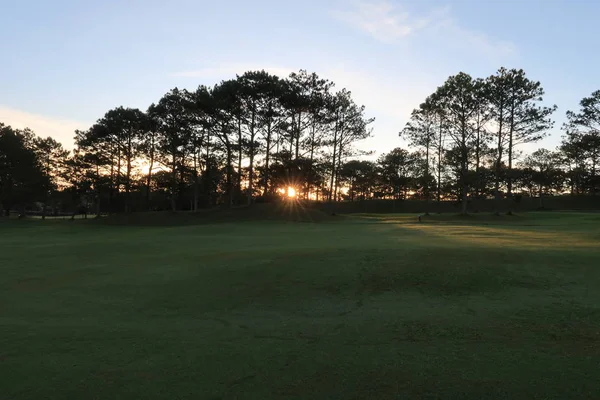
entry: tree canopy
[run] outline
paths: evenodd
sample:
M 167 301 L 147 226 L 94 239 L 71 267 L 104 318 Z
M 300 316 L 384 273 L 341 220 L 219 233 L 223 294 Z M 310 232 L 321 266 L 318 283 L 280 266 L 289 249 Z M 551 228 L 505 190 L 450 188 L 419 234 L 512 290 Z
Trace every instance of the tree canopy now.
M 419 199 L 428 202 L 454 200 L 466 214 L 470 199 L 510 198 L 516 195 L 543 196 L 556 193 L 597 194 L 600 189 L 600 90 L 581 100 L 579 111 L 568 111 L 562 146 L 554 151 L 540 149 L 527 156 L 520 153 L 523 145 L 540 141 L 551 130 L 556 106 L 544 106 L 542 84 L 529 78 L 522 69 L 502 69 L 483 79 L 461 72 L 448 78 L 414 110 L 399 135 L 409 144 L 406 148 L 392 144 L 389 151 L 374 158 L 365 158 L 369 153 L 356 146 L 372 135 L 373 120 L 364 106 L 355 103 L 351 92 L 329 80 L 303 70 L 282 78 L 263 71 L 248 71 L 212 86 L 202 85 L 194 89 L 173 88 L 145 110 L 120 106 L 108 111 L 86 130 L 75 131 L 75 148 L 68 152 L 52 138 L 37 137 L 33 132 L 0 125 L 0 200 L 4 212 L 38 208 L 43 213 L 79 207 L 107 213 L 149 210 L 194 210 L 216 206 L 242 205 L 285 198 L 292 192 L 297 199 L 320 201 L 360 201 L 368 199 Z

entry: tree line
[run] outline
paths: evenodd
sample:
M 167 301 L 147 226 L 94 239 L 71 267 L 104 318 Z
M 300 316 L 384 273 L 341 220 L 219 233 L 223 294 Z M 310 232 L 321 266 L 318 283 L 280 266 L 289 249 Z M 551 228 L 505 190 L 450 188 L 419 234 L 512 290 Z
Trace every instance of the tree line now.
M 540 83 L 529 79 L 523 70 L 502 68 L 488 78 L 474 78 L 464 72 L 450 77 L 411 113 L 411 118 L 399 134 L 409 143 L 408 149 L 396 148 L 372 161 L 363 159 L 367 152 L 357 150 L 356 144 L 372 135 L 373 118 L 367 117 L 365 107 L 357 105 L 348 89 L 335 90 L 335 83 L 303 70 L 283 78 L 261 71 L 250 71 L 210 87 L 202 86 L 193 91 L 174 88 L 144 111 L 134 108 L 117 107 L 109 111 L 88 129 L 75 132 L 75 148 L 68 152 L 55 139 L 37 137 L 30 129 L 18 130 L 0 123 L 0 202 L 3 210 L 37 210 L 42 214 L 83 209 L 96 213 L 125 212 L 149 210 L 194 210 L 220 205 L 229 206 L 271 201 L 287 196 L 289 187 L 299 199 L 334 202 L 373 199 L 421 199 L 427 202 L 452 200 L 460 203 L 464 214 L 470 198 L 512 198 L 524 195 L 541 197 L 555 193 L 597 194 L 600 184 L 597 171 L 600 160 L 600 90 L 582 100 L 578 111 L 568 111 L 562 145 L 554 151 L 540 149 L 524 157 L 520 146 L 539 141 L 548 134 L 556 106 L 542 106 L 544 91 Z
M 528 78 L 523 70 L 500 68 L 496 73 L 486 78 L 474 78 L 464 72 L 452 76 L 413 111 L 410 121 L 401 133 L 425 157 L 425 168 L 419 177 L 422 183 L 415 188 L 427 200 L 434 194 L 438 201 L 445 197 L 452 197 L 460 201 L 463 213 L 467 212 L 468 200 L 472 198 L 512 198 L 523 195 L 538 196 L 542 199 L 544 195 L 569 192 L 573 194 L 597 194 L 600 184 L 596 168 L 600 154 L 600 90 L 581 100 L 579 112 L 568 111 L 562 144 L 555 150 L 540 149 L 522 158 L 519 146 L 540 141 L 554 125 L 551 115 L 557 110 L 556 106 L 547 107 L 542 104 L 544 93 L 541 83 Z

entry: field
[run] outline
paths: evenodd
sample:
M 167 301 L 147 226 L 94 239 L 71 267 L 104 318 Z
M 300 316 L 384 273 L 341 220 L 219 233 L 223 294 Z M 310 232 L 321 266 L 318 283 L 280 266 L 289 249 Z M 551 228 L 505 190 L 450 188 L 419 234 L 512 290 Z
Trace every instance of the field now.
M 509 218 L 481 214 L 470 217 L 432 216 L 419 225 L 414 215 L 359 215 L 309 223 L 275 221 L 226 222 L 179 226 L 104 224 L 93 221 L 0 221 L 0 399 L 396 399 L 400 398 L 481 399 L 489 398 L 534 399 L 596 398 L 600 390 L 600 213 L 533 213 Z

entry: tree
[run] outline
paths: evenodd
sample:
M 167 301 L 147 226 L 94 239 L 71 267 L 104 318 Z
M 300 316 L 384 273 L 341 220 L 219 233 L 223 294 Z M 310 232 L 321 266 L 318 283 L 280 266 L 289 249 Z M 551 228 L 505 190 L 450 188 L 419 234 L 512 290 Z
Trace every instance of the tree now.
M 362 160 L 353 160 L 345 163 L 340 169 L 340 176 L 348 185 L 348 195 L 351 201 L 354 201 L 357 197 L 362 200 L 370 198 L 373 191 L 373 187 L 377 184 L 376 167 L 373 162 Z
M 270 175 L 270 168 L 271 156 L 274 149 L 278 147 L 280 141 L 278 137 L 279 133 L 284 130 L 286 115 L 282 104 L 282 100 L 287 86 L 283 80 L 276 76 L 270 75 L 263 75 L 260 87 L 264 97 L 264 103 L 258 112 L 258 124 L 261 128 L 260 132 L 264 142 L 264 162 L 262 170 L 262 190 L 263 196 L 267 195 L 270 191 L 271 176 Z
M 211 148 L 210 139 L 215 126 L 214 119 L 215 106 L 211 89 L 201 84 L 196 91 L 189 94 L 190 98 L 189 108 L 190 120 L 190 129 L 191 135 L 189 145 L 189 152 L 192 157 L 192 162 L 190 168 L 192 173 L 193 193 L 192 210 L 198 211 L 201 192 L 201 178 L 206 172 L 210 173 L 209 169 Z M 210 193 L 204 193 L 206 206 L 210 204 Z M 207 174 L 205 178 L 210 177 Z
M 310 74 L 305 70 L 301 70 L 297 73 L 291 73 L 286 81 L 286 89 L 282 99 L 284 107 L 290 120 L 288 125 L 289 151 L 295 158 L 299 158 L 305 130 L 310 126 L 312 92 L 319 89 L 317 87 L 326 83 L 320 80 L 316 74 Z
M 580 103 L 580 108 L 579 112 L 567 111 L 567 117 L 568 121 L 563 128 L 566 132 L 566 136 L 563 141 L 562 150 L 568 157 L 577 162 L 580 171 L 586 175 L 584 179 L 586 181 L 584 190 L 595 195 L 600 191 L 600 180 L 598 174 L 598 169 L 600 166 L 600 90 L 592 93 L 590 97 L 583 98 Z
M 150 205 L 152 189 L 152 180 L 156 161 L 156 157 L 158 150 L 158 139 L 160 123 L 159 114 L 156 106 L 153 102 L 149 107 L 146 113 L 146 117 L 147 129 L 145 129 L 143 137 L 141 137 L 139 145 L 139 150 L 141 154 L 147 161 L 146 186 L 146 205 L 147 209 L 150 209 Z
M 125 212 L 131 212 L 131 195 L 133 164 L 136 159 L 141 155 L 142 143 L 145 134 L 149 128 L 149 124 L 146 115 L 138 109 L 119 107 L 108 111 L 99 123 L 105 126 L 108 133 L 113 139 L 118 149 L 118 176 L 121 177 L 121 158 L 125 166 L 124 182 L 125 192 Z M 120 178 L 117 186 L 120 190 Z
M 503 161 L 509 142 L 509 138 L 507 126 L 509 123 L 509 113 L 511 105 L 510 100 L 514 79 L 511 77 L 515 74 L 510 72 L 505 68 L 500 68 L 496 74 L 487 78 L 488 93 L 488 98 L 490 103 L 491 115 L 496 128 L 493 134 L 493 140 L 496 152 L 494 165 L 495 171 L 495 196 L 497 203 L 500 199 L 501 181 L 503 177 Z
M 469 189 L 470 188 L 469 167 L 474 146 L 477 137 L 476 122 L 477 114 L 481 107 L 481 93 L 476 82 L 470 75 L 462 72 L 454 76 L 451 76 L 434 94 L 435 101 L 446 111 L 448 128 L 447 133 L 452 142 L 454 158 L 456 163 L 457 183 L 459 190 L 462 208 L 461 213 L 466 215 Z
M 344 89 L 328 99 L 331 132 L 330 143 L 332 148 L 331 157 L 330 193 L 329 200 L 337 200 L 338 196 L 339 182 L 339 174 L 341 167 L 346 159 L 351 156 L 355 155 L 352 145 L 356 142 L 365 139 L 371 135 L 371 130 L 369 126 L 374 120 L 374 118 L 366 118 L 364 114 L 365 110 L 365 106 L 357 106 L 351 98 L 351 93 Z
M 240 134 L 240 120 L 238 98 L 238 90 L 237 83 L 233 81 L 224 81 L 214 87 L 212 92 L 214 97 L 214 115 L 217 122 L 216 135 L 226 154 L 226 189 L 228 206 L 232 206 L 234 202 L 234 176 L 233 157 L 234 147 L 233 136 L 238 126 L 238 134 Z M 241 174 L 241 156 L 238 162 L 238 174 Z M 238 186 L 242 180 L 238 179 Z M 241 140 L 241 135 L 238 139 Z
M 331 89 L 335 86 L 333 82 L 320 78 L 316 73 L 308 74 L 303 70 L 299 75 L 295 75 L 297 80 L 301 78 L 303 88 L 306 93 L 304 100 L 307 106 L 306 112 L 308 115 L 306 125 L 307 134 L 302 142 L 304 152 L 301 157 L 308 158 L 309 174 L 314 177 L 317 172 L 318 167 L 318 148 L 327 143 L 325 133 L 331 120 L 331 116 L 328 109 L 328 102 L 331 98 L 330 93 Z M 305 188 L 307 197 L 312 190 L 313 182 L 309 180 L 305 183 L 309 186 Z
M 556 110 L 556 106 L 544 107 L 538 105 L 543 99 L 544 91 L 540 83 L 529 79 L 523 70 L 500 68 L 496 74 L 487 78 L 488 97 L 491 107 L 492 120 L 495 126 L 493 133 L 493 140 L 495 148 L 495 197 L 498 202 L 501 196 L 501 181 L 506 178 L 508 197 L 512 196 L 514 175 L 513 170 L 513 165 L 516 147 L 522 144 L 536 142 L 542 139 L 553 125 L 550 115 Z M 503 171 L 505 167 L 504 161 L 507 156 L 507 172 Z
M 533 172 L 530 176 L 533 183 L 538 187 L 538 191 L 540 202 L 540 207 L 543 207 L 543 198 L 546 193 L 552 193 L 553 190 L 557 189 L 559 190 L 562 185 L 562 172 L 560 168 L 560 158 L 559 154 L 550 151 L 546 149 L 539 149 L 531 154 L 523 161 L 522 166 L 527 169 L 529 169 Z
M 50 178 L 45 172 L 33 146 L 32 136 L 28 135 L 31 131 L 22 132 L 0 123 L 0 211 L 4 209 L 4 215 L 9 216 L 11 208 L 18 207 L 21 213 L 25 212 L 27 204 L 44 199 L 51 186 Z
M 258 139 L 260 132 L 266 132 L 265 136 L 267 140 L 267 152 L 270 152 L 274 113 L 274 103 L 277 99 L 277 79 L 263 70 L 256 72 L 248 72 L 238 77 L 241 87 L 241 99 L 245 108 L 247 116 L 244 121 L 246 129 L 247 139 L 245 143 L 249 160 L 248 173 L 248 186 L 247 190 L 248 200 L 248 204 L 251 204 L 254 193 L 255 173 L 255 161 L 259 146 Z
M 48 201 L 52 199 L 53 195 L 59 190 L 60 186 L 64 186 L 65 162 L 68 160 L 69 152 L 63 148 L 62 144 L 50 137 L 44 138 L 36 137 L 33 141 L 33 149 L 40 163 L 43 173 L 48 177 L 50 185 L 43 199 L 44 203 L 42 210 L 42 219 L 45 219 L 46 215 Z
M 159 134 L 157 143 L 158 155 L 158 161 L 171 170 L 171 186 L 170 197 L 172 210 L 176 211 L 180 206 L 186 172 L 186 161 L 192 138 L 192 117 L 189 111 L 193 107 L 191 103 L 191 97 L 187 91 L 175 88 L 163 96 L 153 109 L 153 115 L 156 120 Z
M 427 98 L 425 102 L 421 104 L 419 108 L 414 110 L 411 115 L 411 121 L 407 123 L 400 135 L 406 138 L 409 142 L 411 146 L 423 149 L 425 156 L 423 180 L 423 195 L 427 202 L 429 202 L 431 193 L 431 187 L 429 184 L 432 178 L 430 170 L 431 163 L 430 160 L 431 153 L 436 145 L 436 135 L 439 135 L 440 133 L 436 126 L 436 119 L 439 115 L 435 104 L 432 98 Z
M 102 211 L 101 206 L 103 202 L 103 198 L 106 197 L 106 210 L 109 212 L 113 211 L 113 199 L 115 187 L 115 173 L 114 146 L 111 140 L 105 140 L 109 137 L 105 126 L 97 122 L 87 130 L 83 131 L 79 130 L 75 130 L 75 143 L 76 147 L 73 155 L 73 159 L 68 162 L 70 164 L 67 169 L 67 181 L 72 185 L 79 185 L 77 172 L 83 168 L 86 172 L 84 176 L 90 183 L 92 189 L 95 194 L 96 208 L 97 215 L 100 215 Z
M 381 191 L 384 196 L 391 196 L 395 199 L 406 199 L 410 189 L 415 187 L 418 179 L 419 170 L 418 156 L 402 148 L 396 148 L 390 152 L 381 156 L 377 161 L 380 177 L 382 189 Z M 430 184 L 422 188 L 424 193 L 428 193 Z M 424 172 L 423 177 L 428 175 Z
M 482 169 L 485 160 L 490 153 L 488 143 L 491 137 L 490 133 L 487 127 L 493 115 L 491 105 L 489 99 L 489 83 L 482 79 L 475 79 L 474 84 L 476 107 L 474 119 L 475 138 L 474 147 L 475 167 L 474 190 L 476 199 L 480 197 L 485 188 L 484 181 L 485 183 L 484 173 Z
M 508 171 L 507 193 L 510 198 L 512 194 L 512 179 L 511 175 L 516 147 L 522 144 L 536 142 L 542 139 L 553 126 L 554 122 L 550 118 L 551 114 L 558 109 L 555 105 L 551 107 L 543 107 L 538 105 L 543 99 L 544 92 L 540 82 L 529 80 L 522 69 L 517 70 L 513 69 L 505 73 L 504 83 L 507 96 L 507 105 L 508 109 L 506 115 L 507 120 L 506 127 L 507 131 Z

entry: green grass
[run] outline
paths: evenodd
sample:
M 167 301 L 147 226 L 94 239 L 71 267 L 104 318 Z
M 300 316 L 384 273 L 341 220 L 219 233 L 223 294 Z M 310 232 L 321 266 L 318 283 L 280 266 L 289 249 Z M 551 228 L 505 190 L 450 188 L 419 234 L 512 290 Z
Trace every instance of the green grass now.
M 316 224 L 273 221 L 172 226 L 113 226 L 90 221 L 0 221 L 0 399 L 398 399 L 402 398 L 479 399 L 490 398 L 527 399 L 598 398 L 600 382 L 600 214 L 550 213 L 498 218 L 483 214 L 464 218 L 434 215 L 417 224 L 415 215 L 360 215 Z

